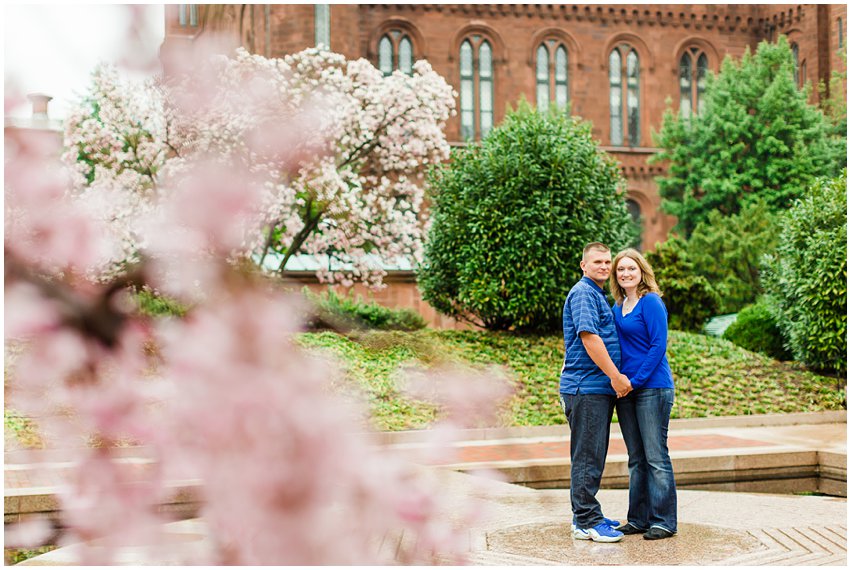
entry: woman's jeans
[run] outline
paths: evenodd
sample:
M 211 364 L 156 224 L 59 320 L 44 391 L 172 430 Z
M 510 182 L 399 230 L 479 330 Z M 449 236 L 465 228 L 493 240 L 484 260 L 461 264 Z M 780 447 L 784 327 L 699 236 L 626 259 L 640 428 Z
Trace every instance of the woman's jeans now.
M 677 501 L 675 480 L 667 445 L 667 436 L 670 414 L 674 401 L 674 389 L 660 388 L 636 389 L 616 402 L 618 419 L 629 456 L 629 499 L 628 522 L 641 530 L 656 526 L 672 532 L 677 532 Z
M 570 493 L 573 513 L 577 526 L 584 529 L 591 528 L 603 522 L 604 518 L 600 504 L 596 498 L 600 486 L 608 448 L 611 422 L 615 404 L 615 396 L 599 394 L 563 394 L 559 395 L 570 429 L 571 474 Z

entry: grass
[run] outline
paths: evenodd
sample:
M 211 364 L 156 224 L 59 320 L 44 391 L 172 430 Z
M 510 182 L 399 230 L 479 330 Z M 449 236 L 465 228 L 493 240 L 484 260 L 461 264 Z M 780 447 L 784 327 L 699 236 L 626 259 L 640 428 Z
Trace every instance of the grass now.
M 565 423 L 557 398 L 558 380 L 562 364 L 563 346 L 561 335 L 536 336 L 476 331 L 427 330 L 411 331 L 373 331 L 348 337 L 332 332 L 305 333 L 297 336 L 297 342 L 308 350 L 331 356 L 338 362 L 344 374 L 333 382 L 336 390 L 361 394 L 369 408 L 374 428 L 392 431 L 425 428 L 440 415 L 436 405 L 406 396 L 401 388 L 400 366 L 430 367 L 443 362 L 464 364 L 479 369 L 493 365 L 502 367 L 515 384 L 515 394 L 502 411 L 501 424 L 508 426 L 533 426 Z M 678 418 L 799 412 L 845 409 L 844 381 L 815 374 L 794 363 L 782 362 L 742 349 L 723 339 L 676 331 L 670 331 L 668 356 L 675 379 L 677 394 L 671 417 Z M 40 439 L 32 422 L 9 408 L 4 413 L 4 426 L 25 446 L 38 446 Z

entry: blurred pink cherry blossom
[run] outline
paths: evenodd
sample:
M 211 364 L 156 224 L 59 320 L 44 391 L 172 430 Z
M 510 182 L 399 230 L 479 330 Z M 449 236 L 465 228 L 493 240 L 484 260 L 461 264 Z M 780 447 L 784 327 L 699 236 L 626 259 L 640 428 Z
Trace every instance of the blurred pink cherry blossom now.
M 9 404 L 36 421 L 50 449 L 70 455 L 74 467 L 60 494 L 63 544 L 77 543 L 81 564 L 116 563 L 125 547 L 143 547 L 154 562 L 170 549 L 162 525 L 170 520 L 159 508 L 174 492 L 173 481 L 198 481 L 201 512 L 215 547 L 192 564 L 351 564 L 463 562 L 466 530 L 480 513 L 478 504 L 446 496 L 434 474 L 374 445 L 364 433 L 364 412 L 335 392 L 330 381 L 343 373 L 336 365 L 303 352 L 294 342 L 304 310 L 273 281 L 240 261 L 260 247 L 290 248 L 302 234 L 304 251 L 318 253 L 332 249 L 353 266 L 336 278 L 380 281 L 380 272 L 366 258 L 369 247 L 382 256 L 417 255 L 421 244 L 422 192 L 416 173 L 448 153 L 440 124 L 451 112 L 451 89 L 423 62 L 416 63 L 414 76 L 383 77 L 365 61 L 348 62 L 334 53 L 311 49 L 279 61 L 238 52 L 235 58 L 207 58 L 213 71 L 202 84 L 217 95 L 198 99 L 187 86 L 167 88 L 161 83 L 132 87 L 107 67 L 96 71 L 90 103 L 99 107 L 97 119 L 82 109 L 67 119 L 64 174 L 47 148 L 24 133 L 6 132 L 5 243 L 6 341 L 21 348 L 8 388 Z M 452 371 L 433 379 L 451 425 L 466 425 L 497 410 L 493 401 L 506 392 L 497 380 L 480 383 L 474 374 Z M 127 288 L 145 287 L 177 294 L 192 302 L 185 317 L 152 320 L 139 314 L 128 300 Z M 23 543 L 38 543 L 35 524 L 14 529 Z M 316 89 L 336 104 L 318 115 Z M 390 558 L 378 545 L 400 539 Z

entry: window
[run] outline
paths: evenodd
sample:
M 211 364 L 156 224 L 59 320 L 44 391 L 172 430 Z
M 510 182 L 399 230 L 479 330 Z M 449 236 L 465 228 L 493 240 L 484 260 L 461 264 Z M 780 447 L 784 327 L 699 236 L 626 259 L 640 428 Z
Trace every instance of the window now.
M 838 45 L 840 49 L 843 48 L 843 40 L 844 42 L 843 33 L 844 33 L 843 24 L 842 18 L 841 17 L 837 19 L 838 25 Z
M 461 139 L 468 140 L 486 136 L 492 128 L 494 119 L 493 106 L 494 82 L 492 50 L 491 44 L 481 36 L 474 35 L 464 40 L 460 48 L 460 70 L 461 90 L 460 94 L 461 120 Z
M 378 67 L 385 76 L 390 75 L 394 70 L 399 69 L 404 73 L 408 75 L 413 75 L 413 45 L 408 35 L 404 32 L 400 30 L 392 30 L 388 33 L 383 35 L 379 41 L 378 58 Z
M 708 57 L 696 47 L 691 47 L 681 56 L 679 70 L 680 102 L 680 116 L 687 119 L 694 113 L 701 114 L 704 107 L 704 96 L 706 85 L 706 77 L 708 69 Z
M 800 85 L 799 78 L 799 49 L 797 43 L 792 43 L 791 47 L 793 58 L 793 67 L 794 65 L 793 73 L 794 81 L 796 85 Z
M 640 142 L 640 66 L 639 57 L 635 49 L 625 43 L 613 49 L 609 58 L 610 104 L 610 138 L 613 145 L 623 145 L 626 137 L 630 146 L 638 146 Z
M 546 111 L 552 102 L 558 107 L 561 111 L 566 109 L 569 101 L 568 82 L 568 55 L 565 46 L 554 39 L 550 39 L 541 44 L 536 51 L 536 97 L 538 110 Z
M 179 25 L 183 27 L 187 26 L 187 20 L 189 25 L 194 27 L 198 25 L 198 5 L 190 5 L 178 4 L 178 13 Z
M 317 46 L 320 45 L 330 48 L 330 6 L 327 4 L 315 4 L 315 42 Z
M 641 247 L 643 228 L 641 216 L 641 209 L 639 204 L 634 200 L 628 198 L 626 201 L 627 209 L 633 223 L 637 229 L 637 234 L 635 240 L 630 246 L 640 251 Z

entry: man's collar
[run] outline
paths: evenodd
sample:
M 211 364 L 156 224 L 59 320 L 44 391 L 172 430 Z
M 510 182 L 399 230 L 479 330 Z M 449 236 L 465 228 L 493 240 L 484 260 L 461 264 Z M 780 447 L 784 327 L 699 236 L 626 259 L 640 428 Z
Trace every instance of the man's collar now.
M 601 287 L 593 280 L 589 277 L 587 276 L 583 276 L 582 279 L 591 285 L 598 291 L 603 295 L 605 296 L 605 293 Z

